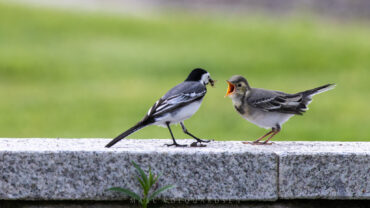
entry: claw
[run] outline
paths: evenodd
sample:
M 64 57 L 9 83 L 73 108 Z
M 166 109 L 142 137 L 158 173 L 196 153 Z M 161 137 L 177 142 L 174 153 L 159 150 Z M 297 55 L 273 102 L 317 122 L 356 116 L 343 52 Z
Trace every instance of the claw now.
M 265 142 L 253 141 L 255 142 L 241 142 L 244 144 L 259 145 L 271 145 L 274 143 L 272 142 L 269 143 Z
M 172 144 L 164 144 L 168 147 L 172 146 L 179 147 L 187 147 L 186 143 L 185 145 L 182 145 L 175 143 Z
M 202 144 L 199 142 L 194 142 L 192 143 L 191 143 L 190 147 L 206 147 L 206 145 Z M 198 146 L 198 144 L 199 144 L 199 145 Z
M 197 142 L 202 143 L 203 142 L 204 143 L 208 143 L 214 140 L 207 140 L 197 139 Z
M 256 141 L 252 142 L 247 141 L 245 142 L 241 142 L 244 144 L 258 145 L 263 144 L 257 141 L 256 143 Z
M 271 143 L 265 142 L 263 142 L 262 145 L 271 145 L 275 143 L 273 142 L 269 142 Z

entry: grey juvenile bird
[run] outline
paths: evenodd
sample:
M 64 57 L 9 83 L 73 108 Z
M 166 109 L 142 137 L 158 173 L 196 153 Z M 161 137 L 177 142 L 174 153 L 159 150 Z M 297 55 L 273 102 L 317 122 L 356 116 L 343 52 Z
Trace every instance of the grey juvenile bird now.
M 172 144 L 168 144 L 167 146 L 173 146 L 182 147 L 187 145 L 181 145 L 177 143 L 171 131 L 170 124 L 180 123 L 184 133 L 192 137 L 197 141 L 190 146 L 197 146 L 198 143 L 205 142 L 209 142 L 209 140 L 202 140 L 188 132 L 184 125 L 183 121 L 189 118 L 198 110 L 207 91 L 206 85 L 210 83 L 212 87 L 215 82 L 211 78 L 209 73 L 203 69 L 199 68 L 196 68 L 188 75 L 187 79 L 170 90 L 151 107 L 143 119 L 134 126 L 118 136 L 106 145 L 106 147 L 110 147 L 122 139 L 142 128 L 151 125 L 156 125 L 166 127 L 169 129 L 173 142 Z
M 289 120 L 293 115 L 301 115 L 308 109 L 307 106 L 312 100 L 312 96 L 334 88 L 335 84 L 328 84 L 309 90 L 292 94 L 288 94 L 283 92 L 268 90 L 257 88 L 251 88 L 245 78 L 238 75 L 236 75 L 227 80 L 228 86 L 226 96 L 230 97 L 236 110 L 247 120 L 263 128 L 272 129 L 271 131 L 251 143 L 252 144 L 272 144 L 267 142 L 275 135 L 280 132 L 282 124 Z M 271 135 L 263 142 L 259 141 L 268 136 Z M 248 145 L 249 142 L 242 142 Z

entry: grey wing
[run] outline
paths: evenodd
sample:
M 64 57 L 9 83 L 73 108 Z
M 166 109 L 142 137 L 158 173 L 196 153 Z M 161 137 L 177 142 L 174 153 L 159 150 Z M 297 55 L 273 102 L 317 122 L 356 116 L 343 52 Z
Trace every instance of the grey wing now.
M 167 99 L 174 96 L 182 94 L 201 93 L 202 93 L 207 90 L 205 86 L 199 82 L 191 81 L 187 81 L 189 82 L 183 82 L 177 85 L 168 91 L 162 98 L 163 99 Z
M 248 104 L 256 108 L 260 109 L 264 111 L 273 112 L 277 112 L 291 114 L 296 114 L 300 115 L 305 112 L 307 108 L 306 104 L 303 102 L 303 98 L 302 94 L 289 94 L 277 91 L 272 91 L 260 89 L 255 89 L 253 94 L 247 98 Z
M 203 85 L 198 82 L 191 83 L 187 82 L 188 83 L 182 83 L 178 85 L 173 88 L 168 92 L 151 107 L 148 112 L 147 116 L 159 116 L 163 114 L 176 109 L 184 106 L 194 101 L 199 100 L 203 98 L 207 91 Z

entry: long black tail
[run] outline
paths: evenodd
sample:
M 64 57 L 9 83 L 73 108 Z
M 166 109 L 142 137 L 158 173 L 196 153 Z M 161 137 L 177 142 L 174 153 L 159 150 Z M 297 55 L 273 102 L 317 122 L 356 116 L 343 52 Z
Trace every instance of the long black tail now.
M 108 148 L 112 146 L 121 140 L 133 133 L 148 125 L 149 124 L 145 124 L 142 122 L 141 122 L 137 123 L 137 124 L 126 131 L 119 135 L 111 141 L 104 147 L 107 147 Z

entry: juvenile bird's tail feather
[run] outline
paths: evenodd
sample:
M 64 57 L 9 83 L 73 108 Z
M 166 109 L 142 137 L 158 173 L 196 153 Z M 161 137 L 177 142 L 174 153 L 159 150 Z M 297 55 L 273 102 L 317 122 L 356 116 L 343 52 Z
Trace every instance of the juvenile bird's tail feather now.
M 316 88 L 301 92 L 305 98 L 305 96 L 307 96 L 311 97 L 312 96 L 332 89 L 335 87 L 335 84 L 327 84 Z
M 126 131 L 122 133 L 115 138 L 111 141 L 104 147 L 107 147 L 108 148 L 112 146 L 121 140 L 133 133 L 148 125 L 149 124 L 142 123 L 144 122 L 141 122 L 137 123 L 137 124 Z
M 300 102 L 296 107 L 297 114 L 301 115 L 308 110 L 308 106 L 312 101 L 312 96 L 332 89 L 335 87 L 335 84 L 328 84 L 312 89 L 308 90 L 295 94 L 296 95 L 302 95 L 302 98 Z

